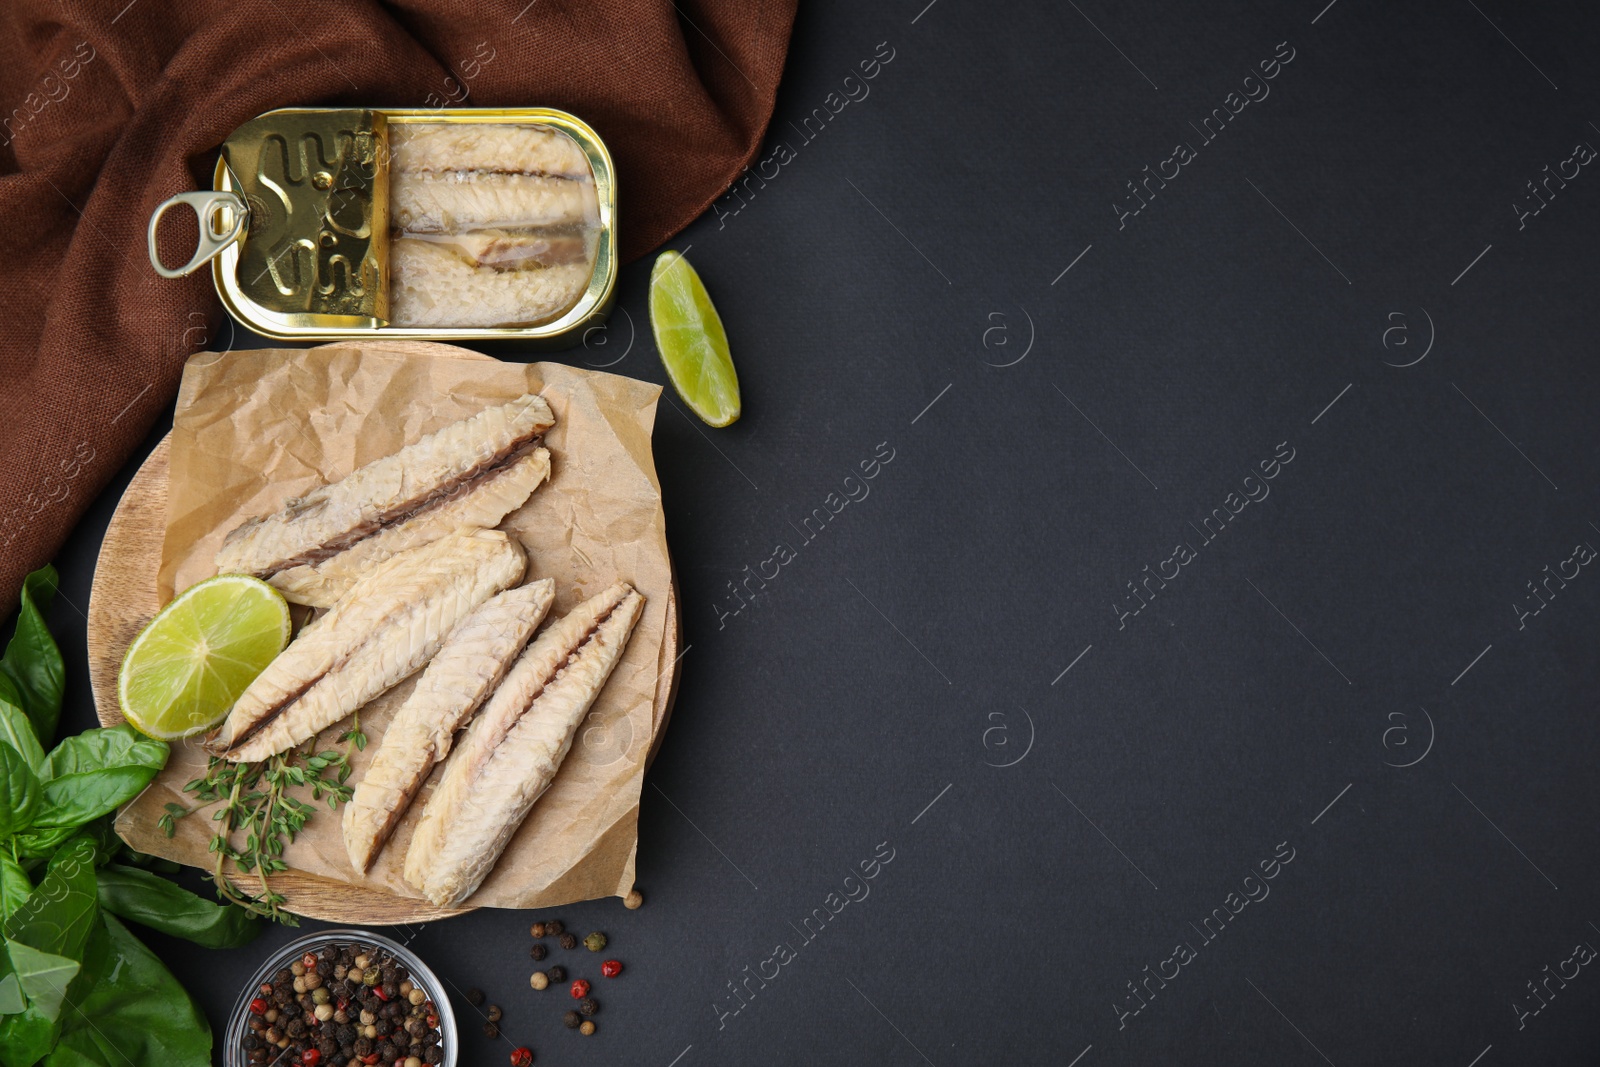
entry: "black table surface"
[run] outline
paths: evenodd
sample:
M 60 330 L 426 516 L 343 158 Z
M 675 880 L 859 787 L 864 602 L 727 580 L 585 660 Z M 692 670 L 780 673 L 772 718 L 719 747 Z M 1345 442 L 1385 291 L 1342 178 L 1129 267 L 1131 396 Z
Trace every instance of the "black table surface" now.
M 539 915 L 495 910 L 396 931 L 458 988 L 481 987 L 506 1013 L 496 1041 L 463 998 L 464 1063 L 504 1063 L 513 1043 L 532 1045 L 543 1064 L 972 1063 L 1589 1064 L 1600 1054 L 1597 807 L 1600 472 L 1593 434 L 1600 393 L 1592 328 L 1600 175 L 1587 169 L 1600 143 L 1600 24 L 1591 6 L 1467 0 L 1433 3 L 1033 4 L 1002 9 L 961 0 L 833 3 L 805 6 L 761 164 L 679 239 L 720 305 L 743 381 L 744 418 L 726 431 L 703 428 L 668 391 L 654 438 L 682 597 L 685 649 L 676 715 L 641 799 L 638 912 L 606 899 Z M 574 931 L 605 930 L 627 973 L 597 984 L 599 1034 L 586 1039 L 562 1028 L 565 992 L 530 990 L 529 921 L 558 915 Z M 67 599 L 52 614 L 75 672 L 71 727 L 91 725 L 81 620 L 100 537 L 133 463 L 86 517 L 59 561 Z M 557 358 L 663 383 L 645 308 L 648 260 L 624 269 L 611 328 Z M 251 947 L 220 953 L 150 938 L 219 1028 L 249 969 L 293 931 L 275 928 Z M 579 950 L 565 964 L 593 978 L 598 958 Z

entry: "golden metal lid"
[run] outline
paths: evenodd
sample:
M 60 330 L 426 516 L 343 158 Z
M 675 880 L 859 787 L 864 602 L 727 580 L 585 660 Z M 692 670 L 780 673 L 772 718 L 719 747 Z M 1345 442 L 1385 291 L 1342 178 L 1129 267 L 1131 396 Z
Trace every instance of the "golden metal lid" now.
M 238 241 L 236 280 L 241 297 L 290 325 L 323 327 L 372 327 L 385 325 L 388 312 L 387 255 L 389 242 L 385 116 L 369 109 L 294 109 L 271 112 L 241 125 L 222 145 L 222 159 L 231 188 L 222 192 L 180 194 L 161 205 L 151 219 L 149 234 L 151 260 L 168 278 L 187 274 Z M 196 210 L 202 220 L 200 249 L 182 269 L 165 268 L 156 258 L 155 232 L 163 213 L 182 202 Z

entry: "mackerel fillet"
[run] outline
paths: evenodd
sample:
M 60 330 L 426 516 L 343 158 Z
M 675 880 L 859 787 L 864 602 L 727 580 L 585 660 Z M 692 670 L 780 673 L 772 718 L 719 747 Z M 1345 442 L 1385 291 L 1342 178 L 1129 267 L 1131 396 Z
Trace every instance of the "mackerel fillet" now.
M 515 459 L 533 446 L 556 421 L 547 402 L 538 394 L 526 394 L 512 402 L 487 409 L 426 436 L 395 453 L 366 464 L 339 481 L 315 489 L 271 515 L 248 521 L 228 534 L 215 559 L 219 572 L 248 573 L 264 579 L 296 566 L 317 564 L 382 529 L 448 498 Z
M 578 606 L 538 635 L 484 707 L 449 760 L 410 843 L 403 872 L 406 881 L 439 907 L 456 907 L 466 900 L 486 877 L 534 804 L 549 786 L 573 742 L 575 732 L 619 661 L 643 609 L 644 597 L 626 583 L 619 583 Z
M 494 528 L 511 512 L 522 506 L 549 475 L 551 458 L 547 449 L 537 446 L 513 460 L 463 485 L 459 491 L 442 497 L 409 516 L 392 523 L 321 562 L 292 567 L 274 574 L 267 580 L 290 601 L 320 608 L 331 607 L 369 570 L 395 554 L 427 544 L 450 533 L 473 528 Z
M 417 549 L 397 555 L 377 566 L 327 613 L 312 623 L 251 684 L 239 698 L 210 747 L 234 762 L 257 762 L 306 741 L 418 670 L 434 656 L 455 626 L 495 594 L 521 581 L 525 566 L 523 550 L 503 532 L 481 530 L 454 534 Z
M 548 611 L 554 596 L 554 582 L 544 579 L 493 596 L 455 628 L 420 677 L 414 689 L 387 726 L 373 758 L 343 812 L 343 834 L 350 861 L 358 873 L 367 872 L 435 764 L 450 752 L 455 731 L 462 727 L 500 682 Z

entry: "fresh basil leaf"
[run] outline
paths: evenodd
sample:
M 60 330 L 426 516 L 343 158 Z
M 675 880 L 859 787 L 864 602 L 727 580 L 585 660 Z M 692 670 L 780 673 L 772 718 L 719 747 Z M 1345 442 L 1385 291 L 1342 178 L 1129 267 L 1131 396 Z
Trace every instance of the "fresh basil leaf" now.
M 20 856 L 25 859 L 38 859 L 51 856 L 66 841 L 79 833 L 79 828 L 74 826 L 55 826 L 53 827 L 32 828 L 16 835 L 14 841 Z
M 4 701 L 20 708 L 23 703 L 23 699 L 9 675 L 4 672 L 2 663 L 0 666 L 0 701 Z
M 23 943 L 42 952 L 81 962 L 98 910 L 94 864 L 97 859 L 97 846 L 89 837 L 81 836 L 52 857 L 46 875 L 22 906 L 5 920 L 3 930 L 6 941 Z
M 266 925 L 244 909 L 207 900 L 158 875 L 118 864 L 109 864 L 97 871 L 98 898 L 102 908 L 123 918 L 172 936 L 180 937 L 208 948 L 234 948 L 250 943 Z
M 26 999 L 22 992 L 20 983 L 11 966 L 9 955 L 0 952 L 0 1016 L 20 1014 L 27 1010 Z
M 23 755 L 9 745 L 0 744 L 0 839 L 30 828 L 41 799 L 42 789 L 39 781 Z
M 49 779 L 122 767 L 148 769 L 152 776 L 164 767 L 170 749 L 165 742 L 149 738 L 125 723 L 112 728 L 95 728 L 62 740 L 50 753 L 46 760 L 45 778 Z
M 69 986 L 80 970 L 80 961 L 40 951 L 22 942 L 12 941 L 6 944 L 6 950 L 21 989 L 31 1008 L 50 1021 L 58 1020 Z
M 39 827 L 80 825 L 111 812 L 140 793 L 165 764 L 169 751 L 165 743 L 142 736 L 125 723 L 110 729 L 93 729 L 63 740 L 46 758 L 42 801 L 33 821 Z
M 8 676 L 41 744 L 49 744 L 53 739 L 60 711 L 64 681 L 64 664 L 59 650 L 41 614 L 49 605 L 57 590 L 58 580 L 54 568 L 48 565 L 26 576 L 22 587 L 20 609 L 14 634 L 0 662 L 0 670 Z
M 36 775 L 42 771 L 45 763 L 45 756 L 32 725 L 19 707 L 8 701 L 0 693 L 0 741 L 8 744 L 22 756 Z
M 61 1020 L 47 1020 L 36 1010 L 30 1008 L 22 1013 L 7 1015 L 0 1019 L 0 1064 L 4 1067 L 33 1067 L 56 1045 L 61 1029 Z M 14 982 L 17 976 L 11 975 L 9 979 Z
M 64 1013 L 59 1042 L 44 1061 L 44 1067 L 119 1067 L 155 1065 L 162 1067 L 211 1067 L 212 1036 L 205 1017 L 163 963 L 112 916 L 102 913 L 89 947 L 84 969 L 97 976 L 81 995 L 74 989 L 69 1009 Z
M 14 913 L 33 892 L 33 885 L 27 874 L 21 866 L 8 852 L 0 850 L 0 922 Z M 5 1014 L 4 1010 L 0 1007 L 0 1014 Z

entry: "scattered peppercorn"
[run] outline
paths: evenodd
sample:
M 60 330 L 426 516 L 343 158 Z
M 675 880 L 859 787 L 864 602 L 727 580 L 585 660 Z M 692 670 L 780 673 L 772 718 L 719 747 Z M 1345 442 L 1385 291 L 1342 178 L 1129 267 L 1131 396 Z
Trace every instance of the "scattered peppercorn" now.
M 564 926 L 562 922 L 558 920 L 551 920 L 544 923 L 545 933 L 550 936 L 558 936 L 564 932 Z
M 547 932 L 546 924 L 542 922 L 536 922 L 531 925 L 530 930 L 531 936 L 536 939 L 545 937 Z
M 589 992 L 591 987 L 589 981 L 582 979 L 575 979 L 571 985 L 570 990 L 570 994 L 573 999 L 583 999 Z
M 636 889 L 632 889 L 624 898 L 624 907 L 630 910 L 635 910 L 642 906 L 644 899 L 642 893 Z
M 596 1032 L 597 1028 L 595 1023 L 591 1020 L 584 1020 L 580 1027 L 580 1033 L 586 1036 L 591 1036 Z
M 483 1027 L 483 1031 L 486 1037 L 492 1039 L 499 1038 L 500 1032 L 498 1025 L 492 1022 L 486 1022 Z
M 535 990 L 545 990 L 549 985 L 549 978 L 543 971 L 534 971 L 530 978 L 530 986 Z
M 583 942 L 586 948 L 592 952 L 599 952 L 607 945 L 607 938 L 603 933 L 597 932 L 592 932 L 584 938 Z
M 592 1016 L 598 1011 L 599 1005 L 593 998 L 585 998 L 580 1004 L 578 1009 L 581 1015 Z
M 549 968 L 547 972 L 549 978 L 551 982 L 560 982 L 565 980 L 566 972 L 564 968 L 558 965 Z
M 562 934 L 558 939 L 561 948 L 565 950 L 571 950 L 577 947 L 578 941 L 575 935 L 569 934 Z
M 469 988 L 466 993 L 466 997 L 470 1004 L 474 1006 L 478 1006 L 482 1005 L 485 999 L 485 995 L 482 990 L 475 988 Z
M 613 959 L 602 962 L 601 970 L 602 975 L 607 978 L 613 978 L 619 975 L 622 971 L 623 967 L 620 961 Z
M 535 961 L 540 961 L 546 958 L 548 951 L 546 944 L 536 942 L 531 946 L 530 953 L 531 958 Z
M 582 1020 L 577 1012 L 569 1010 L 563 1014 L 563 1023 L 567 1028 L 572 1029 L 578 1028 Z
M 532 1050 L 526 1047 L 519 1047 L 510 1054 L 510 1061 L 513 1067 L 529 1067 L 533 1064 L 534 1058 Z
M 499 1005 L 490 1004 L 486 1012 L 486 1017 L 489 1022 L 496 1023 L 500 1021 L 503 1017 L 503 1012 Z

